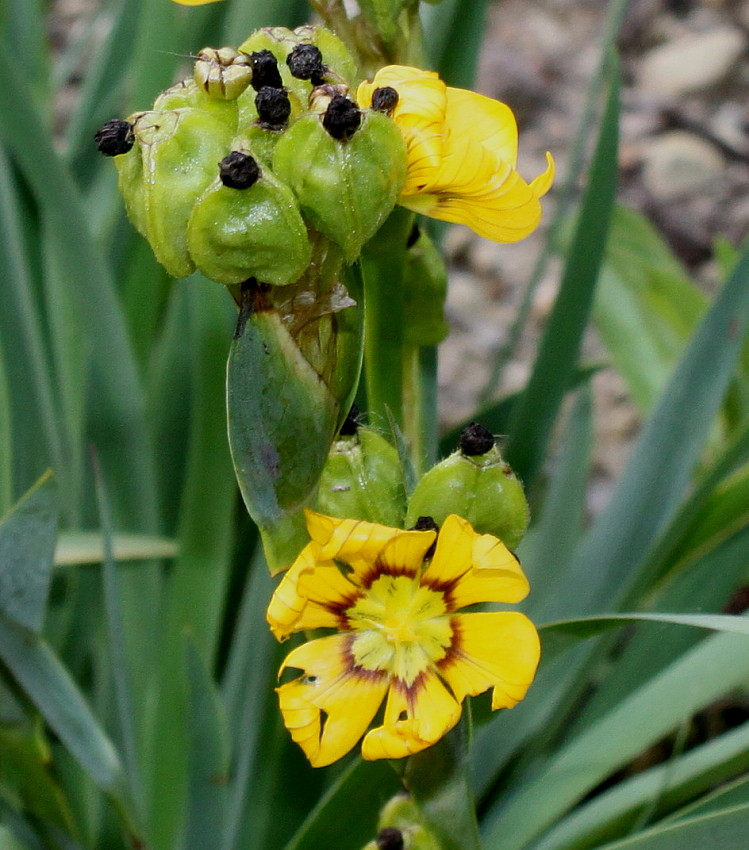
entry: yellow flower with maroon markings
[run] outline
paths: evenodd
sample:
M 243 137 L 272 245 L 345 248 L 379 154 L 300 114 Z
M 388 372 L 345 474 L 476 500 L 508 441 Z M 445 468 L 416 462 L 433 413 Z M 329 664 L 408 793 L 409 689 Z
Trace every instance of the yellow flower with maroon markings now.
M 339 632 L 314 639 L 294 649 L 283 662 L 279 676 L 289 667 L 303 671 L 301 676 L 277 687 L 284 723 L 313 766 L 325 766 L 345 755 L 363 735 L 362 754 L 365 759 L 400 758 L 430 747 L 459 722 L 463 698 L 493 688 L 492 709 L 510 708 L 523 699 L 535 675 L 540 653 L 538 634 L 529 619 L 519 612 L 460 612 L 464 607 L 487 602 L 518 603 L 530 588 L 517 560 L 497 537 L 477 534 L 467 521 L 453 514 L 447 517 L 440 531 L 405 531 L 363 521 L 333 518 L 307 511 L 307 523 L 311 540 L 275 591 L 266 616 L 278 640 L 307 629 L 332 628 Z M 380 725 L 369 729 L 384 699 L 385 706 Z
M 530 234 L 540 222 L 542 213 L 540 199 L 550 188 L 554 175 L 553 158 L 547 153 L 547 170 L 528 184 L 516 171 L 518 135 L 515 117 L 507 105 L 467 90 L 447 87 L 437 74 L 412 67 L 395 65 L 379 69 L 372 82 L 363 82 L 358 88 L 357 99 L 360 106 L 377 108 L 383 103 L 404 136 L 407 146 L 408 167 L 406 183 L 399 200 L 400 204 L 414 211 L 438 219 L 467 225 L 480 235 L 498 242 L 515 242 Z M 392 89 L 399 95 L 393 107 Z

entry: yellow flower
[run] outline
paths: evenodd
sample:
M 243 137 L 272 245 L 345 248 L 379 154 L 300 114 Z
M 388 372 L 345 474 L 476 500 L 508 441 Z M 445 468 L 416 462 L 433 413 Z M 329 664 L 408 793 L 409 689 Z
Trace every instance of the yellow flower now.
M 492 709 L 510 708 L 522 699 L 534 678 L 541 648 L 535 626 L 519 611 L 457 613 L 461 608 L 483 602 L 519 602 L 530 588 L 517 560 L 495 536 L 477 534 L 466 520 L 450 514 L 439 531 L 404 531 L 376 524 L 306 512 L 311 541 L 281 581 L 266 612 L 272 631 L 280 641 L 303 629 L 334 628 L 339 632 L 312 640 L 292 650 L 281 667 L 301 669 L 303 675 L 277 688 L 283 721 L 314 767 L 327 765 L 345 755 L 363 735 L 362 754 L 365 759 L 398 758 L 418 752 L 435 743 L 459 721 L 463 698 L 493 688 Z M 386 703 L 381 725 L 367 731 L 385 697 Z
M 371 81 L 359 85 L 357 97 L 360 107 L 370 107 L 375 89 L 388 87 L 396 90 L 399 97 L 392 114 L 406 141 L 408 161 L 407 181 L 398 203 L 414 211 L 438 219 L 467 225 L 480 235 L 498 242 L 515 242 L 530 234 L 540 222 L 542 212 L 539 200 L 550 188 L 554 175 L 554 162 L 547 152 L 547 170 L 528 185 L 517 172 L 517 125 L 512 111 L 504 104 L 470 91 L 447 87 L 437 74 L 411 67 L 394 65 L 382 68 Z

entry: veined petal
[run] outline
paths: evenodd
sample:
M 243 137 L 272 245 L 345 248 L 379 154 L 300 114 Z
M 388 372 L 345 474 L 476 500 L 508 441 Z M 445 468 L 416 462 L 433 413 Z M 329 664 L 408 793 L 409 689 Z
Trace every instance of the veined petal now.
M 449 591 L 450 610 L 457 610 L 478 602 L 492 602 L 517 603 L 526 597 L 530 589 L 528 581 L 515 557 L 499 539 L 491 535 L 475 535 L 472 550 L 473 568 L 463 575 Z
M 460 718 L 461 708 L 434 671 L 428 671 L 412 687 L 406 688 L 396 681 L 391 687 L 383 725 L 372 729 L 365 737 L 362 744 L 362 755 L 365 760 L 373 760 L 383 758 L 400 758 L 420 751 L 433 744 L 454 727 Z M 405 711 L 406 719 L 400 719 Z
M 395 537 L 403 533 L 401 530 L 387 527 L 379 524 L 350 519 L 340 519 L 326 516 L 309 511 L 305 511 L 308 530 L 313 541 L 320 545 L 319 559 L 326 561 L 337 559 L 353 565 L 361 561 L 370 563 L 375 561 L 386 544 Z
M 299 579 L 303 572 L 313 569 L 318 563 L 317 555 L 320 547 L 316 543 L 312 542 L 305 547 L 299 555 L 294 563 L 283 576 L 270 601 L 266 614 L 266 618 L 275 637 L 279 640 L 284 640 L 292 633 L 298 629 L 297 623 L 307 603 L 306 598 L 299 595 L 298 588 Z
M 424 581 L 431 586 L 442 586 L 450 584 L 458 579 L 471 569 L 473 565 L 473 544 L 476 534 L 468 521 L 452 513 L 445 520 L 439 532 L 434 556 L 424 574 Z
M 331 627 L 341 628 L 344 622 L 342 612 L 353 604 L 361 592 L 341 571 L 335 564 L 331 566 L 321 566 L 304 572 L 300 577 L 298 585 L 298 592 L 307 602 L 295 625 L 294 631 Z
M 439 672 L 448 683 L 458 701 L 469 695 L 478 695 L 493 686 L 492 709 L 511 708 L 523 699 L 534 677 L 540 656 L 540 643 L 536 629 L 528 618 L 519 612 L 461 613 L 453 616 L 451 622 L 454 632 L 453 645 L 445 659 L 438 663 Z
M 467 90 L 447 87 L 446 127 L 455 133 L 459 138 L 469 132 L 471 138 L 493 153 L 498 160 L 505 162 L 514 167 L 517 157 L 518 135 L 516 119 L 511 109 L 505 104 L 491 98 Z
M 496 173 L 480 192 L 473 191 L 462 193 L 446 188 L 439 194 L 425 196 L 401 197 L 398 202 L 406 207 L 438 219 L 467 225 L 478 234 L 497 242 L 511 242 L 518 241 L 531 233 L 541 220 L 542 209 L 535 191 L 513 170 L 508 173 Z M 544 188 L 544 180 L 536 185 Z M 431 205 L 426 202 L 425 197 L 431 198 Z
M 399 93 L 399 99 L 392 116 L 394 121 L 402 133 L 406 142 L 408 167 L 406 186 L 407 192 L 418 191 L 417 186 L 429 183 L 431 171 L 440 166 L 443 142 L 443 126 L 447 103 L 447 88 L 436 73 L 408 66 L 392 65 L 379 70 L 371 83 L 365 82 L 360 85 L 356 96 L 360 106 L 367 107 L 371 105 L 372 94 L 377 87 L 392 87 Z
M 347 635 L 333 635 L 309 642 L 292 651 L 283 664 L 280 673 L 287 667 L 294 667 L 304 670 L 303 676 L 278 688 L 279 701 L 285 724 L 314 767 L 326 766 L 340 758 L 354 746 L 370 724 L 385 695 L 390 677 L 385 673 L 361 671 L 353 664 L 349 649 L 350 639 Z M 326 715 L 323 723 L 321 711 Z
M 425 556 L 437 537 L 435 531 L 404 531 L 387 543 L 378 557 L 378 565 L 390 574 L 400 574 L 414 576 L 421 566 Z

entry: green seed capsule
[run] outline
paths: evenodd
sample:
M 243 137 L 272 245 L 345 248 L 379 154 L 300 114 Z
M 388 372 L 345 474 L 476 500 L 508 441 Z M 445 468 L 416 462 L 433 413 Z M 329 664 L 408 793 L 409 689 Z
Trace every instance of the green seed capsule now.
M 274 173 L 292 188 L 306 217 L 322 233 L 341 247 L 347 262 L 353 262 L 358 256 L 363 245 L 372 237 L 394 206 L 404 183 L 406 166 L 405 145 L 399 130 L 387 117 L 371 111 L 361 113 L 354 107 L 341 109 L 335 119 L 335 138 L 323 125 L 337 100 L 334 96 L 323 116 L 311 114 L 300 119 L 279 141 L 275 149 L 273 161 Z
M 189 219 L 187 245 L 190 257 L 200 271 L 209 278 L 224 284 L 236 284 L 253 277 L 265 283 L 284 285 L 298 280 L 310 263 L 311 249 L 305 225 L 292 192 L 275 178 L 270 170 L 257 164 L 248 147 L 235 144 L 235 150 L 221 161 L 220 171 L 194 206 Z
M 136 143 L 130 153 L 114 159 L 119 171 L 119 184 L 128 212 L 136 227 L 149 241 L 156 257 L 171 275 L 178 278 L 189 274 L 196 268 L 189 255 L 187 244 L 187 227 L 195 202 L 215 178 L 218 163 L 230 149 L 234 133 L 233 123 L 218 121 L 210 110 L 185 107 L 166 111 L 150 111 L 134 116 L 133 129 Z
M 342 435 L 334 442 L 320 480 L 315 509 L 322 513 L 341 518 L 353 518 L 395 527 L 401 526 L 405 512 L 405 494 L 401 464 L 396 449 L 381 435 L 369 427 L 359 427 L 354 434 Z
M 529 511 L 522 485 L 509 467 L 503 460 L 491 436 L 486 440 L 486 431 L 474 440 L 465 440 L 467 428 L 461 440 L 463 447 L 427 472 L 418 483 L 410 499 L 406 519 L 406 527 L 413 525 L 420 516 L 429 515 L 441 526 L 447 516 L 454 513 L 468 520 L 479 533 L 494 535 L 503 541 L 508 548 L 515 549 L 523 537 L 529 521 Z

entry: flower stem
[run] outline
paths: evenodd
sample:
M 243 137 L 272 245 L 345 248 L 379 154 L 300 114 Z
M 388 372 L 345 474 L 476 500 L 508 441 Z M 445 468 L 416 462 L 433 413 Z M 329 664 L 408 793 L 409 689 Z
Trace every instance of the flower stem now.
M 402 281 L 407 239 L 411 228 L 413 214 L 401 208 L 397 207 L 366 247 L 361 257 L 365 312 L 364 370 L 368 409 L 378 423 L 386 423 L 389 412 L 402 429 L 404 423 L 403 384 L 403 332 L 404 326 Z

